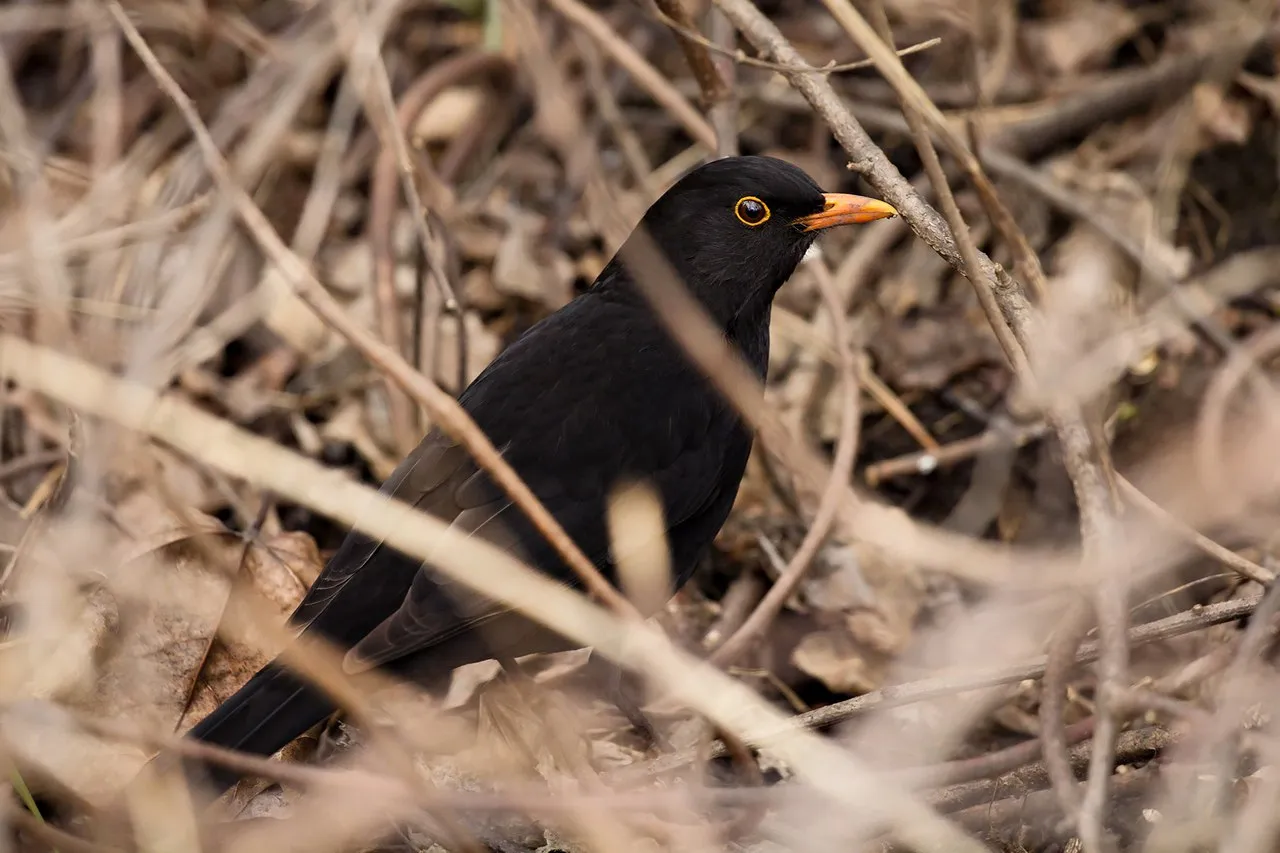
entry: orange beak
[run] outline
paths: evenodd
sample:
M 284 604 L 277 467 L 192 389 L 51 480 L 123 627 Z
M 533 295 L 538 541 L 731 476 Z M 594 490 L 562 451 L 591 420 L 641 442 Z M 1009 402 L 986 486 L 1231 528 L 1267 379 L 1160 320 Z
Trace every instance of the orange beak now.
M 820 230 L 847 224 L 861 224 L 898 215 L 898 211 L 890 205 L 880 200 L 850 194 L 834 193 L 824 193 L 825 204 L 824 211 L 797 218 L 794 223 L 804 226 L 803 231 Z

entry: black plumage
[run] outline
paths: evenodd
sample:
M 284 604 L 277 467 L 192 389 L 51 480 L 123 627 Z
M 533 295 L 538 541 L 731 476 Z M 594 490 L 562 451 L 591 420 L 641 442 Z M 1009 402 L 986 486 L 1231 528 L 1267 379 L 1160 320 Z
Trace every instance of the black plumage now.
M 753 436 L 672 339 L 615 257 L 587 292 L 532 327 L 497 357 L 464 391 L 459 401 L 597 567 L 613 582 L 604 508 L 611 490 L 625 479 L 647 480 L 662 497 L 676 586 L 683 584 L 729 514 L 750 452 Z M 773 157 L 738 157 L 717 160 L 693 169 L 649 208 L 643 223 L 693 293 L 759 376 L 766 375 L 771 302 L 822 228 L 892 216 L 894 209 L 877 200 L 823 192 L 804 171 Z M 290 620 L 296 629 L 319 634 L 347 650 L 348 669 L 378 666 L 428 685 L 442 683 L 454 668 L 471 662 L 571 647 L 562 637 L 497 606 L 402 554 L 353 531 L 339 548 Z M 551 576 L 577 587 L 577 577 L 459 446 L 438 430 L 427 435 L 384 484 L 384 491 L 511 551 Z M 188 733 L 198 740 L 261 755 L 272 754 L 332 712 L 330 701 L 279 665 L 272 662 Z M 220 790 L 234 783 L 234 773 L 196 766 Z

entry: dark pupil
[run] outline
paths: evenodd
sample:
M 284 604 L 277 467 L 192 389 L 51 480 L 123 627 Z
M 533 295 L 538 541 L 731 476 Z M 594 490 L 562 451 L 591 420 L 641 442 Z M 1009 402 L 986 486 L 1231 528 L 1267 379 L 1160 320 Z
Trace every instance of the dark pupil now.
M 750 221 L 754 221 L 763 217 L 763 207 L 759 202 L 751 200 L 743 201 L 742 208 L 743 217 Z

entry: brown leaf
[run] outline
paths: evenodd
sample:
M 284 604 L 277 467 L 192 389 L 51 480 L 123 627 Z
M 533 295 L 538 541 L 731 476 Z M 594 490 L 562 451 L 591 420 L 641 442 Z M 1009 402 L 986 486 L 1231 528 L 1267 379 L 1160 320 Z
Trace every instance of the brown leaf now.
M 908 566 L 885 557 L 865 546 L 836 541 L 821 550 L 800 592 L 803 602 L 815 611 L 828 614 L 820 618 L 824 627 L 805 636 L 791 654 L 792 663 L 836 692 L 859 693 L 880 687 L 890 664 L 908 643 L 926 590 L 919 575 Z M 832 615 L 843 615 L 843 623 L 832 621 Z
M 1199 129 L 1208 142 L 1205 147 L 1222 142 L 1242 144 L 1249 140 L 1253 124 L 1248 105 L 1242 99 L 1225 95 L 1219 87 L 1202 84 L 1192 89 L 1192 104 Z
M 465 707 L 478 699 L 482 688 L 498 679 L 502 672 L 501 664 L 495 660 L 488 660 L 465 665 L 454 670 L 448 690 L 444 698 L 442 708 L 449 710 Z
M 1115 50 L 1138 30 L 1142 22 L 1137 14 L 1120 3 L 1102 2 L 1075 2 L 1070 5 L 1067 15 L 1044 22 L 1027 21 L 1022 24 L 1025 36 L 1034 49 L 1034 54 L 1054 76 L 1064 76 L 1105 67 Z
M 412 127 L 411 139 L 418 146 L 448 141 L 476 120 L 481 109 L 484 105 L 484 90 L 477 86 L 455 86 L 440 92 L 419 115 Z
M 501 351 L 502 343 L 492 328 L 484 323 L 476 312 L 469 311 L 463 314 L 466 332 L 466 365 L 465 378 L 467 383 L 473 381 L 479 374 Z M 446 389 L 457 392 L 459 347 L 458 342 L 458 326 L 456 316 L 441 317 L 436 338 L 435 378 Z
M 887 661 L 881 656 L 862 648 L 850 635 L 839 629 L 816 631 L 805 636 L 793 651 L 791 657 L 793 663 L 804 672 L 818 679 L 832 692 L 855 695 L 867 692 L 879 686 L 884 678 Z
M 246 548 L 240 545 L 244 555 L 223 617 L 224 631 L 213 643 L 193 689 L 190 701 L 177 727 L 184 731 L 204 717 L 237 690 L 278 652 L 266 632 L 253 629 L 254 605 L 266 601 L 270 612 L 279 615 L 278 627 L 297 606 L 323 566 L 318 549 L 311 535 L 298 532 L 284 532 L 263 537 Z
M 195 533 L 224 534 L 225 526 L 212 517 L 200 512 L 187 512 L 178 508 L 192 505 L 184 501 L 204 500 L 208 493 L 207 481 L 186 478 L 193 472 L 176 463 L 180 461 L 170 457 L 175 464 L 171 467 L 162 460 L 166 457 L 157 457 L 158 468 L 152 467 L 149 471 L 160 476 L 150 481 L 169 493 L 170 501 L 162 498 L 155 489 L 135 488 L 125 497 L 117 500 L 111 510 L 112 519 L 127 535 L 116 540 L 121 549 L 116 558 L 126 561 L 188 538 Z
M 127 573 L 125 623 L 129 626 L 100 680 L 100 710 L 114 706 L 124 709 L 132 704 L 147 707 L 157 727 L 173 728 L 182 714 L 199 669 L 222 616 L 240 546 L 234 538 L 225 535 L 195 537 L 167 545 L 122 567 L 122 575 Z
M 75 608 L 66 621 L 59 624 L 54 636 L 25 636 L 29 646 L 28 661 L 30 665 L 22 692 L 32 698 L 51 700 L 83 701 L 91 697 L 96 674 L 96 661 L 102 651 L 113 639 L 119 628 L 119 611 L 114 597 L 105 587 L 96 585 L 81 590 L 82 594 L 69 600 L 68 604 Z
M 573 774 L 580 769 L 589 766 L 591 752 L 590 743 L 581 726 L 572 724 L 577 711 L 559 693 L 526 683 L 517 685 L 505 680 L 499 680 L 480 692 L 478 708 L 477 754 L 498 765 L 522 771 L 534 771 L 546 779 Z
M 513 212 L 508 215 L 508 228 L 499 245 L 492 270 L 493 285 L 499 292 L 557 309 L 572 297 L 571 287 L 574 271 L 573 264 L 563 252 L 539 243 L 537 233 L 542 226 L 542 218 Z

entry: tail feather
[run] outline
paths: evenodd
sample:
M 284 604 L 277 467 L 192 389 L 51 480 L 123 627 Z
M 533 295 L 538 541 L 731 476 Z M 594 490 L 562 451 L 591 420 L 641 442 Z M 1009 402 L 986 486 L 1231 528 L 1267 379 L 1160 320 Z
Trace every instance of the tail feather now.
M 187 737 L 205 743 L 260 756 L 270 756 L 331 714 L 335 709 L 331 701 L 315 688 L 275 664 L 268 664 L 233 695 L 189 731 Z M 238 782 L 240 774 L 193 758 L 185 764 L 189 784 L 215 789 L 219 795 Z

